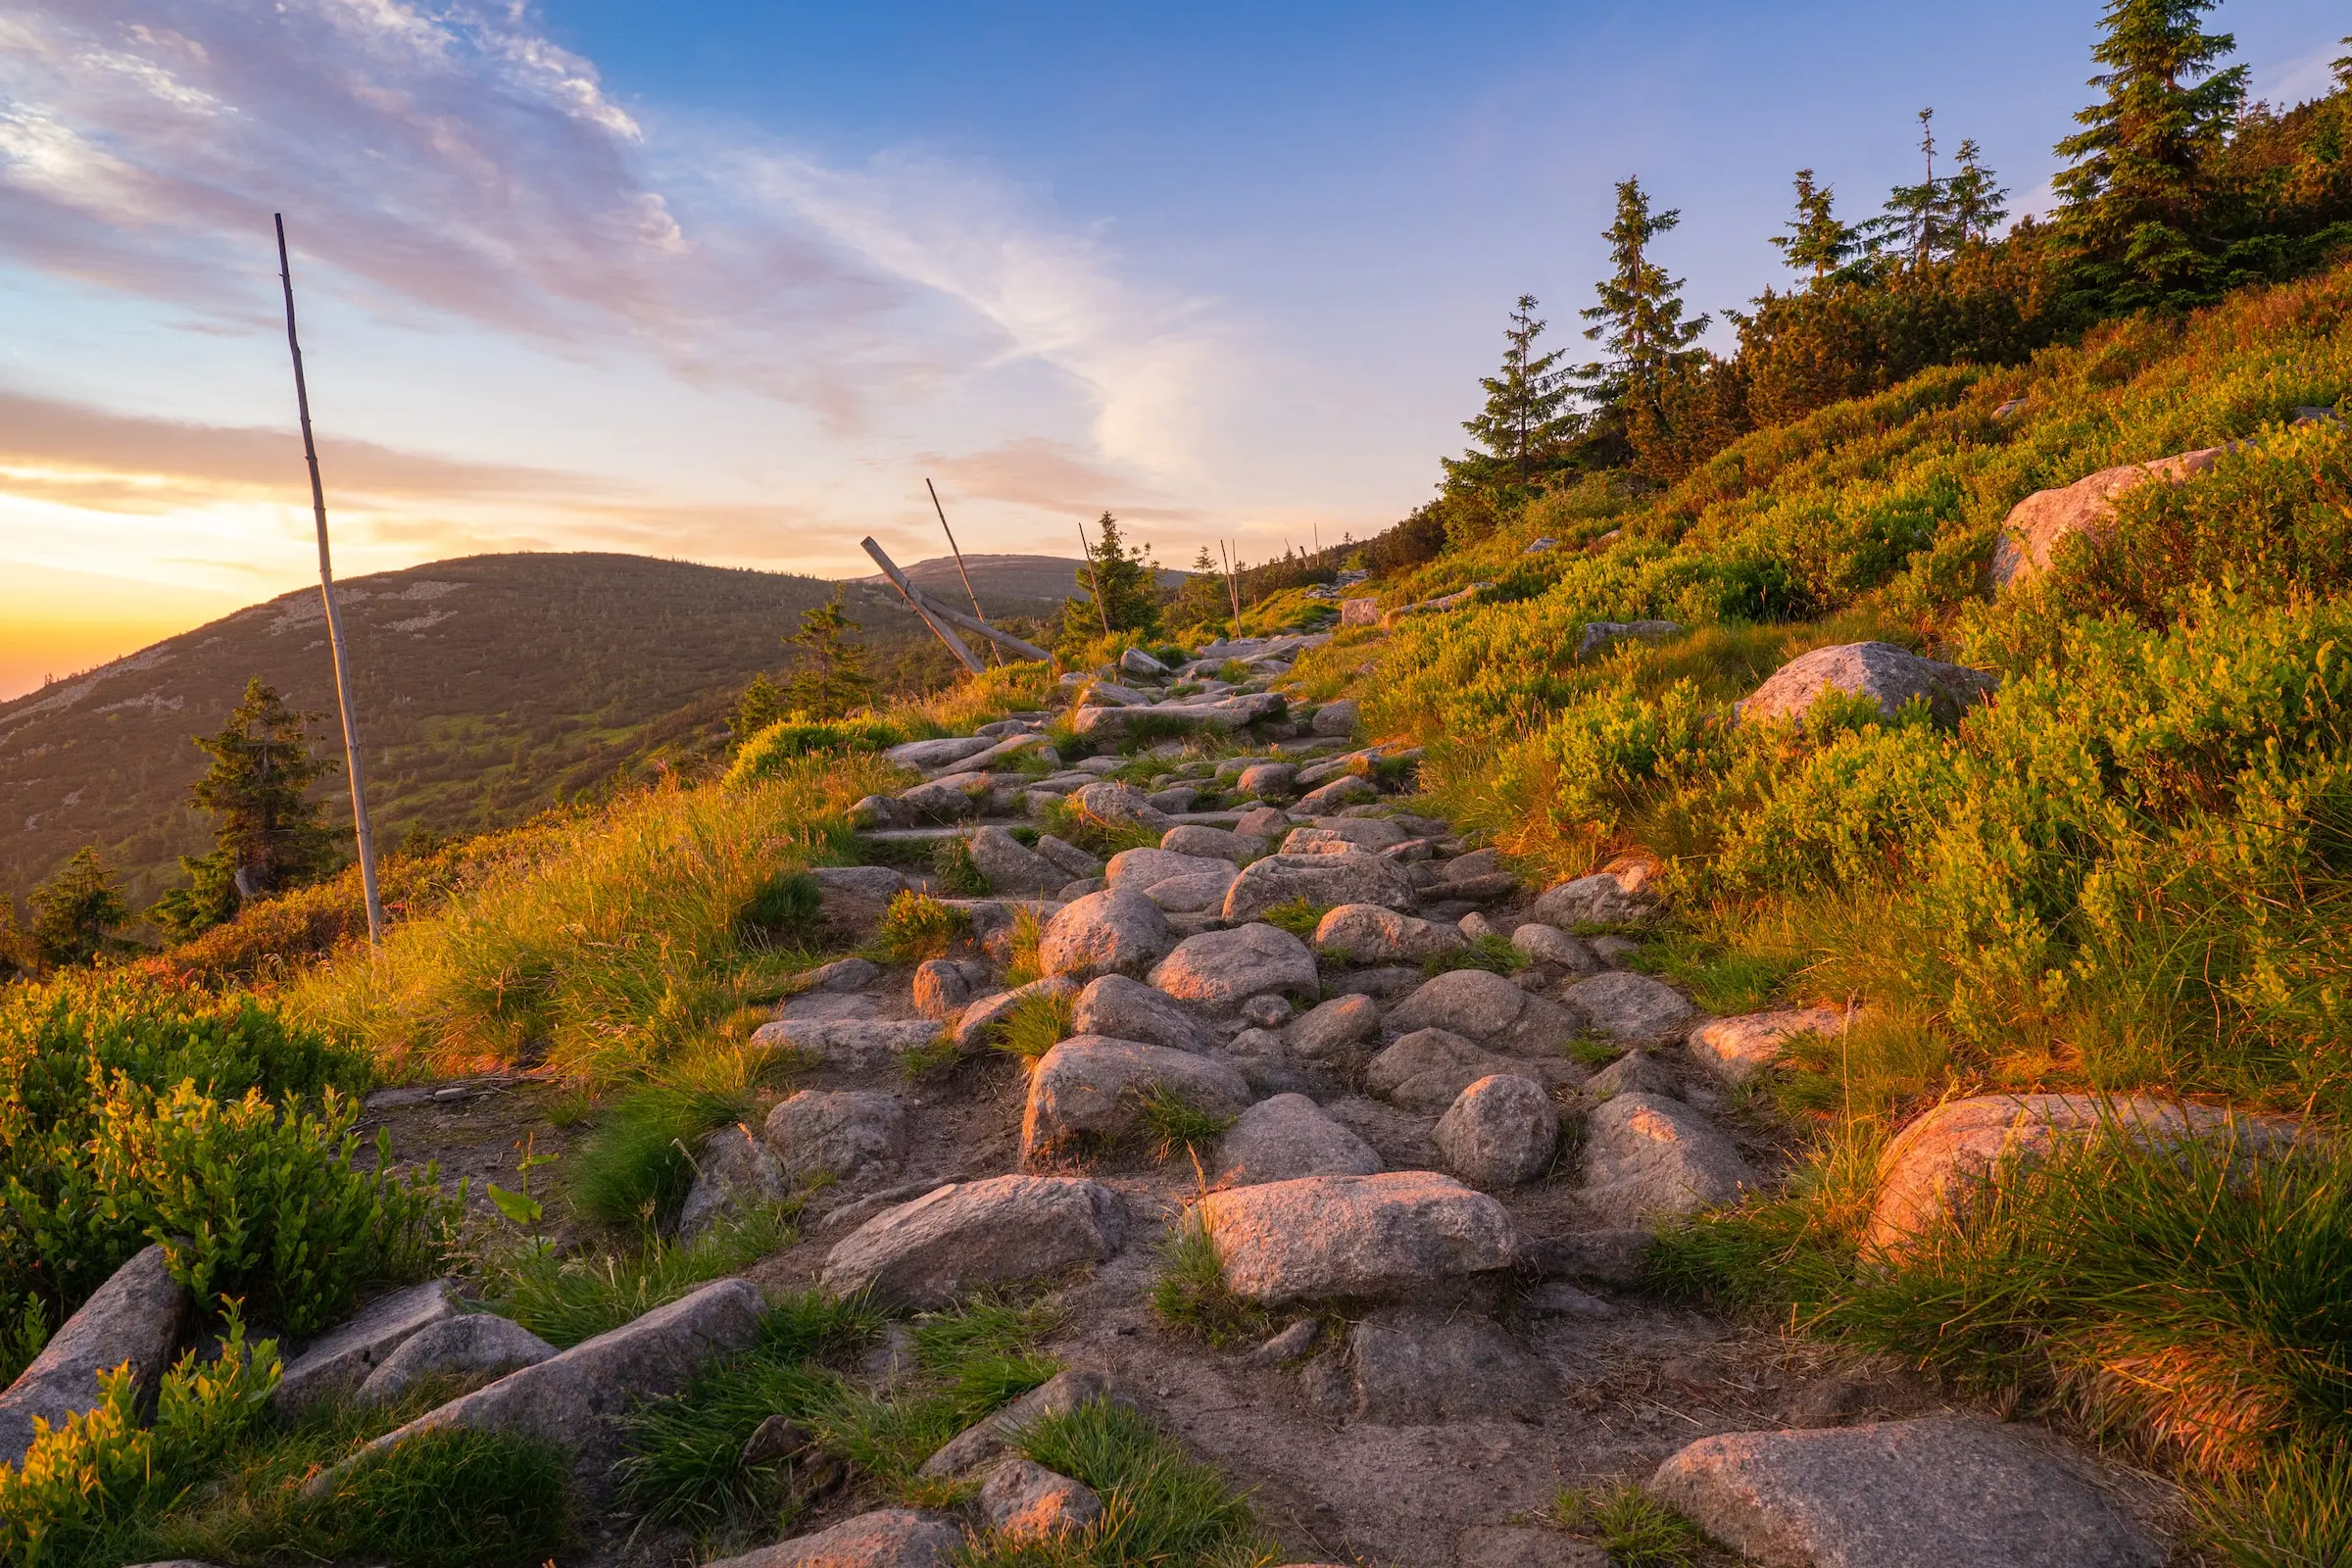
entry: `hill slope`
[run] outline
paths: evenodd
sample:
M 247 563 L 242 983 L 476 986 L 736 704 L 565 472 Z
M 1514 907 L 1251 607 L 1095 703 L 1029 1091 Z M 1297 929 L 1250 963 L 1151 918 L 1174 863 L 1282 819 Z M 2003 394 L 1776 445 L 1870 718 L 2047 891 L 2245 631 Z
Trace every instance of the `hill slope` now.
M 727 700 L 755 673 L 784 662 L 777 640 L 835 586 L 820 579 L 607 554 L 519 554 L 467 558 L 348 579 L 341 585 L 379 837 L 388 843 L 417 827 L 444 834 L 492 827 L 615 776 L 664 751 L 706 748 L 718 738 Z M 184 800 L 204 761 L 188 737 L 219 728 L 250 675 L 263 675 L 299 707 L 328 715 L 317 728 L 323 749 L 337 754 L 332 678 L 318 592 L 305 589 L 258 605 L 0 707 L 0 893 L 24 894 L 83 844 L 96 843 L 123 872 L 137 906 L 178 877 L 175 857 L 204 848 L 208 826 Z M 884 656 L 923 633 L 887 588 L 850 584 L 851 612 Z M 990 599 L 992 612 L 1037 612 L 1036 603 Z M 328 790 L 334 819 L 348 821 L 339 778 Z M 1054 563 L 1065 584 L 1076 563 Z

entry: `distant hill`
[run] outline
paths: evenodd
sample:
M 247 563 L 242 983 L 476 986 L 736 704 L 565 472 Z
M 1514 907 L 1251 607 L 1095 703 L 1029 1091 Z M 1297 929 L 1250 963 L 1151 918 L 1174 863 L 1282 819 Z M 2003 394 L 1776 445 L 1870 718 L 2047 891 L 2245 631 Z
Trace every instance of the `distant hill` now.
M 497 826 L 669 756 L 696 757 L 720 744 L 730 699 L 754 674 L 785 663 L 779 638 L 835 586 L 817 578 L 607 554 L 516 554 L 464 558 L 341 583 L 378 839 L 388 844 L 417 827 L 446 835 Z M 261 674 L 299 707 L 327 715 L 315 727 L 322 752 L 341 756 L 319 595 L 311 588 L 284 595 L 0 706 L 0 892 L 22 896 L 84 844 L 96 843 L 123 874 L 136 907 L 178 879 L 176 858 L 208 847 L 208 820 L 184 802 L 204 760 L 189 737 L 219 729 L 250 675 Z M 992 577 L 980 590 L 991 614 L 1045 613 L 1067 592 L 1075 563 L 1045 558 L 966 558 L 981 561 L 1038 562 L 1038 570 Z M 886 663 L 925 634 L 890 588 L 848 584 L 851 612 Z M 956 574 L 953 560 L 908 568 L 926 586 Z M 349 823 L 339 770 L 329 792 L 331 819 Z

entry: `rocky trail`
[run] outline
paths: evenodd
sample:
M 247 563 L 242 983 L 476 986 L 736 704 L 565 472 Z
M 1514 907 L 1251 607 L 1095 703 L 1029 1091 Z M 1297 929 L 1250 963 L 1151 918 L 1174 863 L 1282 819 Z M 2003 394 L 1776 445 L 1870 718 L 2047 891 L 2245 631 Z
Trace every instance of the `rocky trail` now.
M 673 1388 L 704 1358 L 746 1344 L 760 1290 L 861 1291 L 913 1309 L 991 1288 L 1050 1291 L 1061 1313 L 1045 1348 L 1069 1370 L 1036 1399 L 1129 1399 L 1240 1486 L 1290 1561 L 1447 1568 L 1599 1568 L 1607 1553 L 1546 1518 L 1560 1489 L 1637 1483 L 1707 1531 L 1698 1560 L 1853 1568 L 2153 1568 L 2173 1555 L 2179 1506 L 2169 1488 L 2032 1426 L 1960 1404 L 1902 1371 L 1664 1299 L 1642 1287 L 1643 1249 L 1659 1223 L 1776 1186 L 1794 1138 L 1745 1088 L 1790 1038 L 1847 1026 L 1836 1008 L 1710 1018 L 1673 985 L 1627 966 L 1661 908 L 1646 861 L 1535 889 L 1410 803 L 1414 752 L 1354 743 L 1352 703 L 1294 714 L 1274 687 L 1311 636 L 1211 648 L 1176 671 L 1134 654 L 1117 676 L 1078 682 L 1074 730 L 1105 754 L 1061 766 L 1041 711 L 894 752 L 923 782 L 859 807 L 873 864 L 818 870 L 823 922 L 844 948 L 865 945 L 897 898 L 937 887 L 916 851 L 961 836 L 988 897 L 939 897 L 964 932 L 943 956 L 901 966 L 850 956 L 814 971 L 756 1038 L 793 1053 L 795 1093 L 705 1148 L 685 1228 L 766 1200 L 802 1200 L 800 1239 L 752 1269 L 568 1351 L 455 1334 L 444 1288 L 421 1287 L 290 1362 L 289 1386 L 356 1382 L 419 1335 L 447 1366 L 514 1372 L 411 1425 L 499 1425 L 586 1443 L 592 1474 L 601 1421 L 630 1397 Z M 984 1481 L 962 1518 L 876 1507 L 854 1488 L 740 1565 L 944 1563 L 967 1527 L 1014 1535 L 1082 1525 L 1101 1501 L 974 1429 L 926 1469 Z M 1892 1252 L 2004 1149 L 2087 1123 L 2084 1102 L 2049 1096 L 1956 1102 L 1926 1116 L 1890 1149 L 1873 1237 Z M 1964 702 L 1975 688 L 1943 667 L 1870 644 L 1806 656 L 1796 685 Z M 379 1094 L 370 1117 L 475 1117 L 467 1169 L 519 1137 L 532 1089 L 489 1084 Z M 1030 1061 L 998 1047 L 1020 1010 L 1066 1009 L 1066 1036 Z M 1139 845 L 1103 858 L 1034 825 L 1071 809 Z M 1168 766 L 1148 790 L 1111 779 L 1123 740 Z M 2175 1111 L 2145 1107 L 2151 1137 L 2193 1134 Z M 604 1561 L 649 1560 L 608 1538 Z M 1007 986 L 1015 961 L 1043 977 Z

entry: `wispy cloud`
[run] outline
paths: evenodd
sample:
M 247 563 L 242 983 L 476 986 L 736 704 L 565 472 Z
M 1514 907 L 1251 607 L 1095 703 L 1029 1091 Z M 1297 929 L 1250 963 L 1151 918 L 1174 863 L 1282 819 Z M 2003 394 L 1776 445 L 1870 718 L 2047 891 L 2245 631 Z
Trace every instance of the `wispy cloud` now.
M 523 9 L 404 0 L 26 0 L 0 16 L 0 259 L 176 305 L 193 319 L 261 324 L 270 309 L 269 214 L 282 209 L 315 286 L 342 289 L 395 318 L 453 318 L 593 355 L 617 338 L 651 351 L 684 378 L 791 400 L 816 411 L 838 431 L 861 428 L 879 403 L 956 384 L 1018 360 L 1062 371 L 1090 411 L 1081 438 L 1102 462 L 1173 472 L 1193 460 L 1185 445 L 1220 341 L 1201 304 L 1135 287 L 1101 230 L 1064 221 L 1039 197 L 982 169 L 941 158 L 885 154 L 850 171 L 653 116 L 615 100 L 593 65 L 545 38 Z
M 1152 520 L 1183 521 L 1198 515 L 1190 510 L 1151 504 L 1165 497 L 1090 459 L 1071 445 L 1042 437 L 1026 437 L 963 455 L 924 453 L 917 459 L 955 498 L 993 501 L 1087 518 L 1107 509 L 1125 517 Z

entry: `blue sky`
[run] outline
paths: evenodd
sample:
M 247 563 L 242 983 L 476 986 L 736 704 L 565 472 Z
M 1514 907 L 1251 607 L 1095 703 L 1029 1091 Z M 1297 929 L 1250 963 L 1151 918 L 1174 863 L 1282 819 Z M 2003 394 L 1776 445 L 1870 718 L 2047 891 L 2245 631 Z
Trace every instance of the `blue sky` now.
M 304 580 L 312 566 L 267 226 L 287 211 L 340 562 L 351 572 L 493 548 L 595 548 L 833 573 L 864 570 L 855 541 L 869 530 L 906 557 L 937 551 L 920 479 L 937 477 L 968 549 L 1067 551 L 1076 519 L 1112 507 L 1177 563 L 1221 536 L 1254 560 L 1294 542 L 1374 532 L 1425 498 L 1495 356 L 1510 298 L 1533 290 L 1563 340 L 1600 270 L 1613 182 L 1632 172 L 1685 219 L 1664 249 L 1694 309 L 1720 311 L 1783 276 L 1770 245 L 1800 165 L 1834 183 L 1851 216 L 1917 172 L 1915 111 L 1932 104 L 1945 148 L 1974 135 L 2024 212 L 2044 205 L 2054 143 L 2088 95 L 2095 4 L 1120 7 L 550 3 L 526 9 L 422 0 L 19 0 L 0 12 L 0 697 Z M 2220 11 L 2264 97 L 2288 102 L 2323 90 L 2345 16 L 2321 0 L 2234 0 Z

